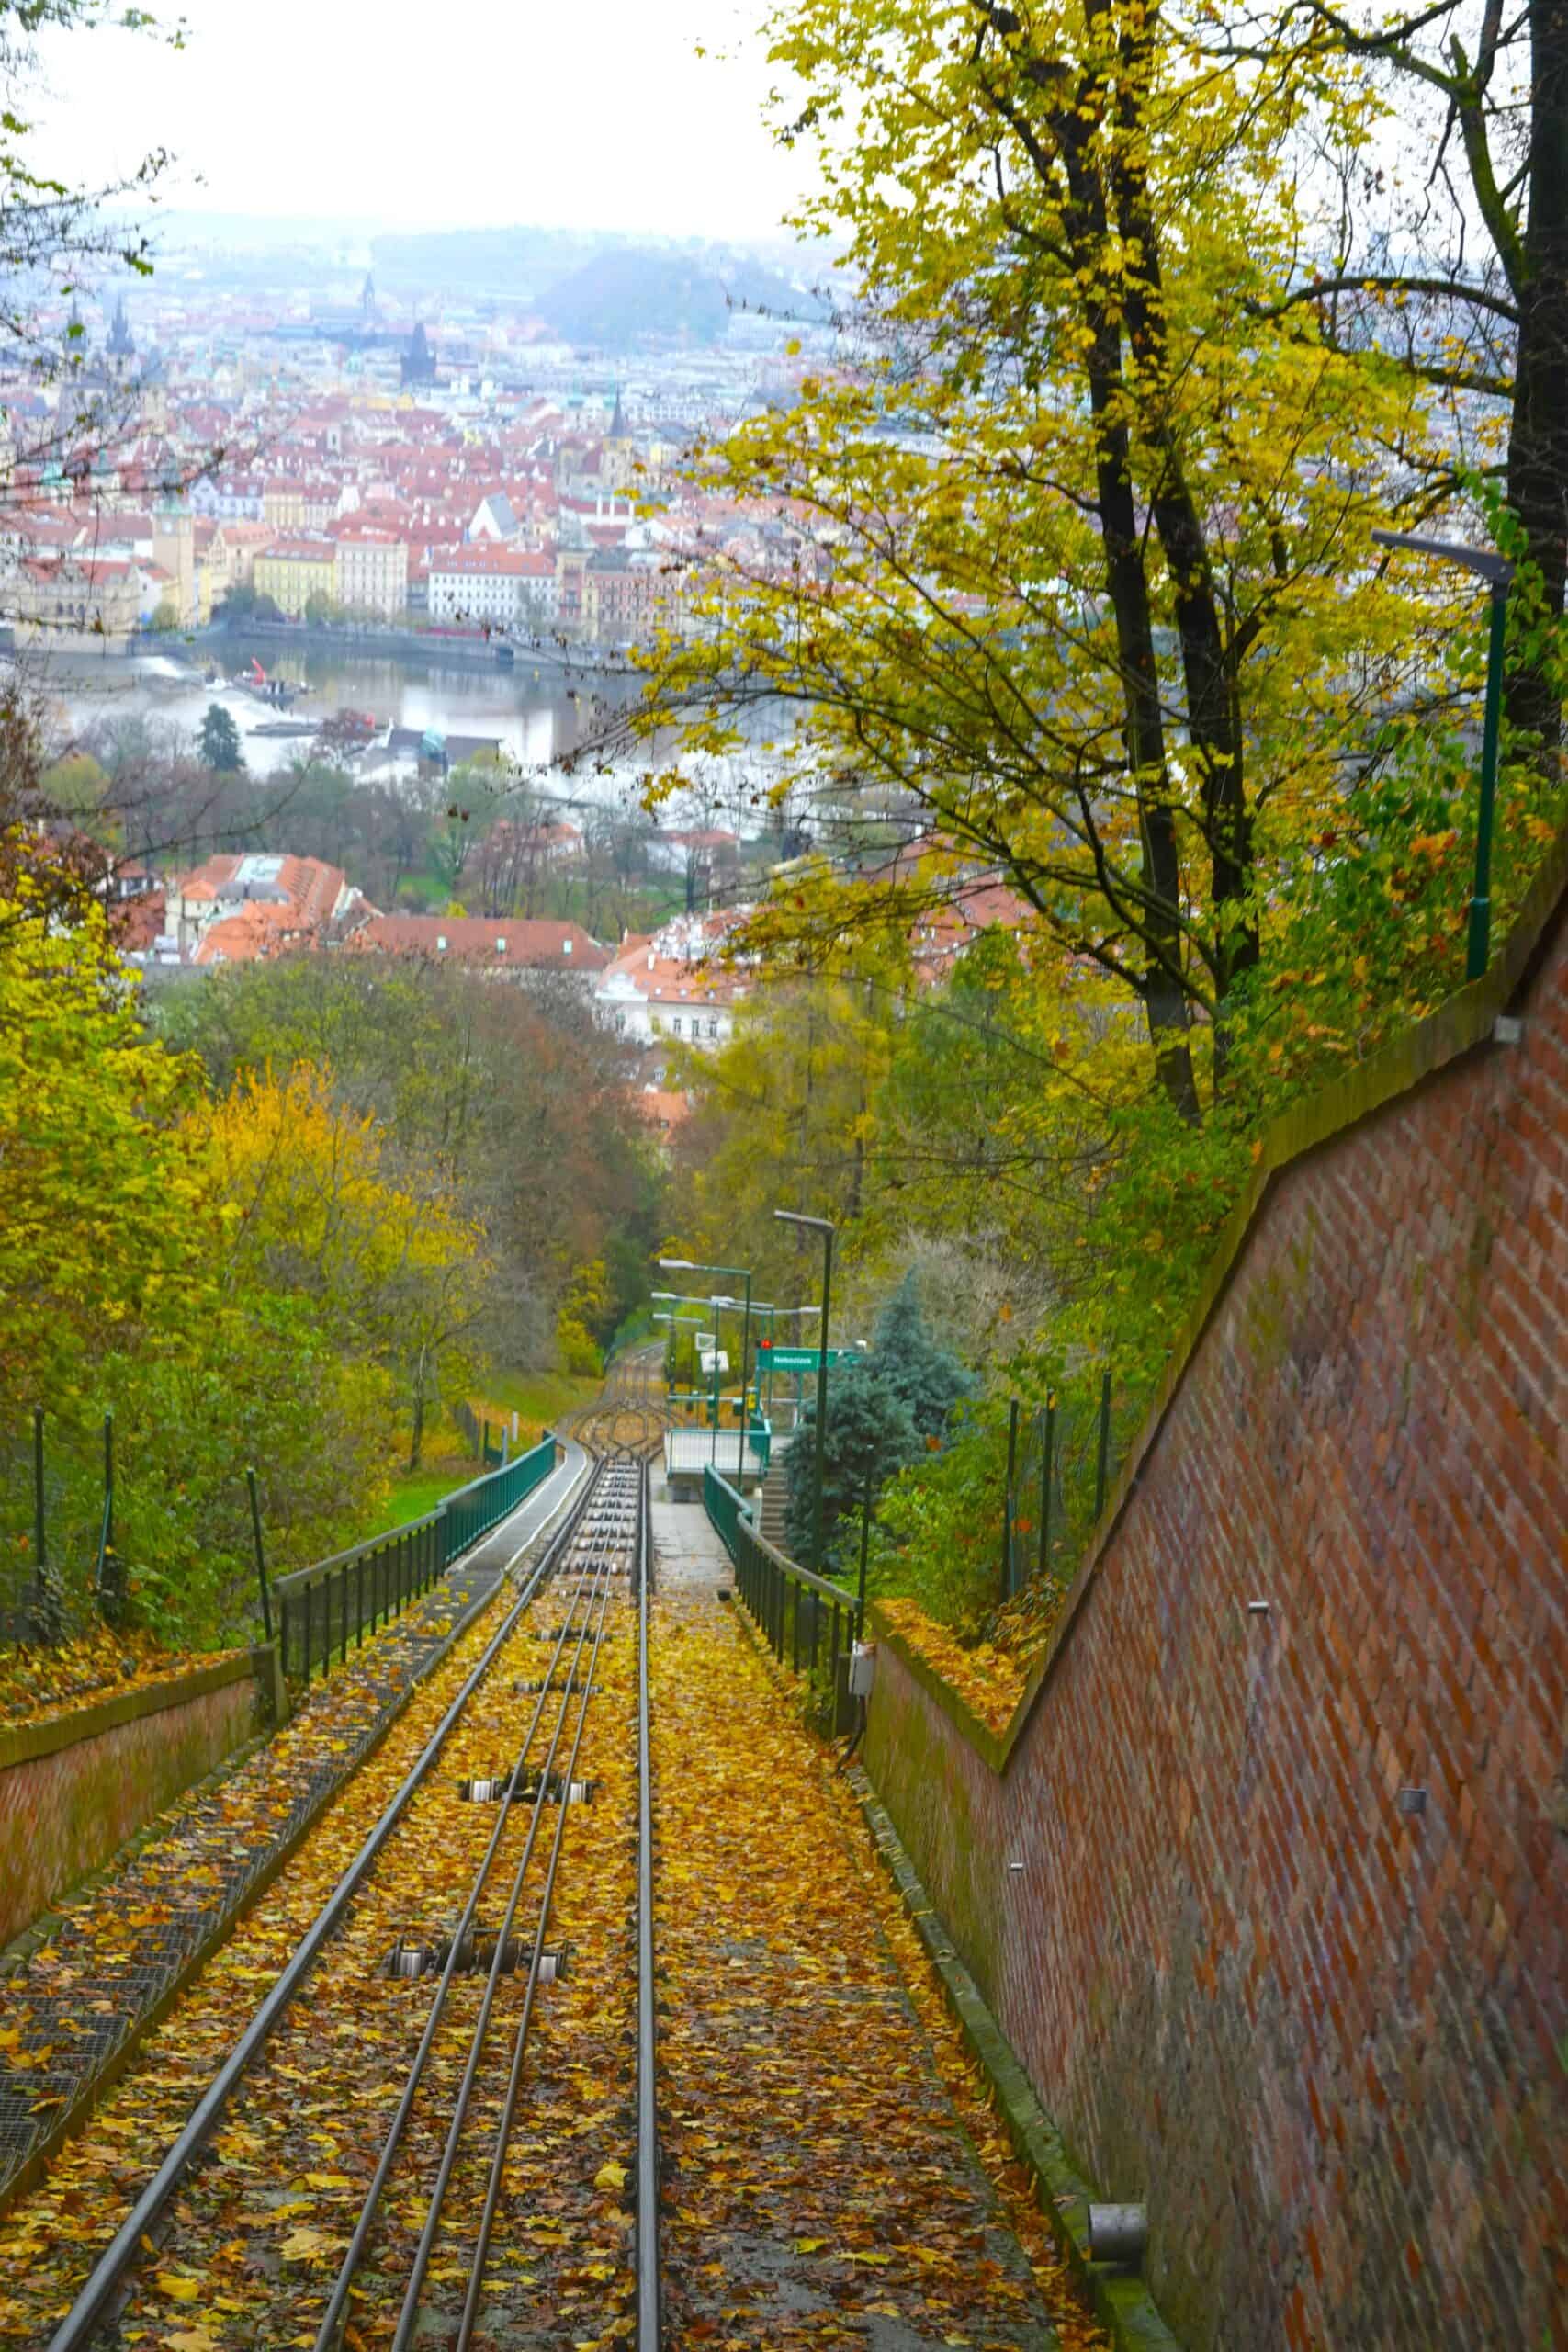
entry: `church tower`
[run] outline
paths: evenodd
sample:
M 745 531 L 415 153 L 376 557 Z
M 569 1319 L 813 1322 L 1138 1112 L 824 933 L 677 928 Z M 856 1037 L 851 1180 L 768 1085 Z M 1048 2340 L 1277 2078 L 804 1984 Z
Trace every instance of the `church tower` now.
M 602 445 L 600 472 L 601 484 L 612 492 L 626 490 L 635 481 L 637 447 L 626 425 L 619 384 L 617 384 L 609 430 Z

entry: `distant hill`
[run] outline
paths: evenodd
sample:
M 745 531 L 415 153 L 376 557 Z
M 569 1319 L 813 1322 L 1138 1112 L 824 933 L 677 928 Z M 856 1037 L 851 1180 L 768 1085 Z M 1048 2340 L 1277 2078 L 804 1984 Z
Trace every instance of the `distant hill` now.
M 709 345 L 724 338 L 734 308 L 760 309 L 793 317 L 818 317 L 821 310 L 807 293 L 749 256 L 704 249 L 695 253 L 630 247 L 603 251 L 546 288 L 536 303 L 540 315 L 565 340 L 581 345 L 617 347 L 660 335 Z
M 438 291 L 480 299 L 535 300 L 548 284 L 578 268 L 614 241 L 598 232 L 518 226 L 436 232 L 382 233 L 372 240 L 371 264 L 378 287 L 407 291 Z

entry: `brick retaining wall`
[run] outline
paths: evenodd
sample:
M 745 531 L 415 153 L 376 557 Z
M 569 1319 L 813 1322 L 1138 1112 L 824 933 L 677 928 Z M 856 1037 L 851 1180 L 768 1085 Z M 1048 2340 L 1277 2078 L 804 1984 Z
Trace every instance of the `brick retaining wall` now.
M 1568 2340 L 1568 932 L 1561 904 L 1500 959 L 1505 968 L 1408 1040 L 1404 1080 L 1351 1088 L 1283 1155 L 1213 1295 L 1047 1659 L 1004 1740 L 992 1739 L 885 1630 L 866 1742 L 867 1767 L 920 1873 L 1075 2156 L 1104 2194 L 1149 2202 L 1151 2279 L 1168 2318 L 1195 2352 L 1539 2348 Z M 1511 993 L 1523 1041 L 1490 1043 L 1491 1017 Z
M 217 1766 L 268 1719 L 274 1703 L 272 1653 L 242 1651 L 163 1683 L 141 1686 L 63 1714 L 0 1731 L 0 1947 L 7 1942 L 78 1881 L 107 1860 L 148 1820 Z

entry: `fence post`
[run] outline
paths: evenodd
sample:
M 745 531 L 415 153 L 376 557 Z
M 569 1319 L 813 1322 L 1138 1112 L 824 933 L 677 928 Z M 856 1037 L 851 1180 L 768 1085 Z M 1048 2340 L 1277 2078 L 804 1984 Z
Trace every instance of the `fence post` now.
M 1020 1408 L 1017 1397 L 1010 1402 L 1007 1464 L 1005 1483 L 1002 1552 L 1001 1598 L 1005 1600 L 1012 1596 L 1012 1528 L 1017 1444 Z
M 260 1600 L 265 1640 L 270 1645 L 273 1638 L 273 1625 L 269 1588 L 265 1566 L 256 1476 L 253 1466 L 247 1465 L 245 1475 L 248 1490 L 254 1556 Z
M 99 1601 L 107 1622 L 118 1623 L 121 1600 L 118 1569 L 114 1565 L 114 1523 L 113 1415 L 107 1412 L 104 1418 L 104 1470 L 105 1494 L 96 1582 Z
M 870 1527 L 873 1509 L 873 1468 L 868 1464 L 863 1496 L 863 1519 L 861 1537 L 855 1626 L 855 1641 L 862 1642 L 864 1638 L 864 1617 Z
M 1043 1577 L 1048 1573 L 1050 1553 L 1052 1498 L 1056 1402 L 1054 1395 L 1049 1395 L 1044 1410 L 1038 1561 L 1038 1573 Z
M 1097 1526 L 1103 1511 L 1108 1482 L 1111 1414 L 1111 1375 L 1108 1367 L 1102 1374 L 1097 1459 L 1095 1521 Z
M 33 1415 L 34 1433 L 34 1541 L 36 1571 L 40 1588 L 47 1582 L 47 1563 L 45 1486 L 44 1408 L 35 1405 Z
M 51 1583 L 48 1568 L 46 1519 L 45 1457 L 45 1408 L 35 1405 L 33 1415 L 33 1439 L 35 1589 L 33 1621 L 39 1636 L 47 1641 L 59 1640 L 65 1630 L 60 1598 Z

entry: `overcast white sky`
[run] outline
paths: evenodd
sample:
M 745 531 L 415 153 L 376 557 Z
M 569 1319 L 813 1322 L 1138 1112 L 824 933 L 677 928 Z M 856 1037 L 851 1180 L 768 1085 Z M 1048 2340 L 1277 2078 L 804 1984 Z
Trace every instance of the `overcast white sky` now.
M 466 0 L 444 6 L 384 0 L 167 0 L 167 15 L 186 17 L 188 46 L 175 52 L 152 36 L 104 30 L 40 43 L 51 97 L 39 107 L 50 166 L 73 184 L 98 184 L 161 144 L 178 158 L 165 200 L 183 208 L 283 216 L 333 214 L 399 228 L 534 223 L 730 236 L 770 232 L 791 198 L 800 164 L 772 146 L 760 112 L 772 75 L 753 30 L 762 0 Z

